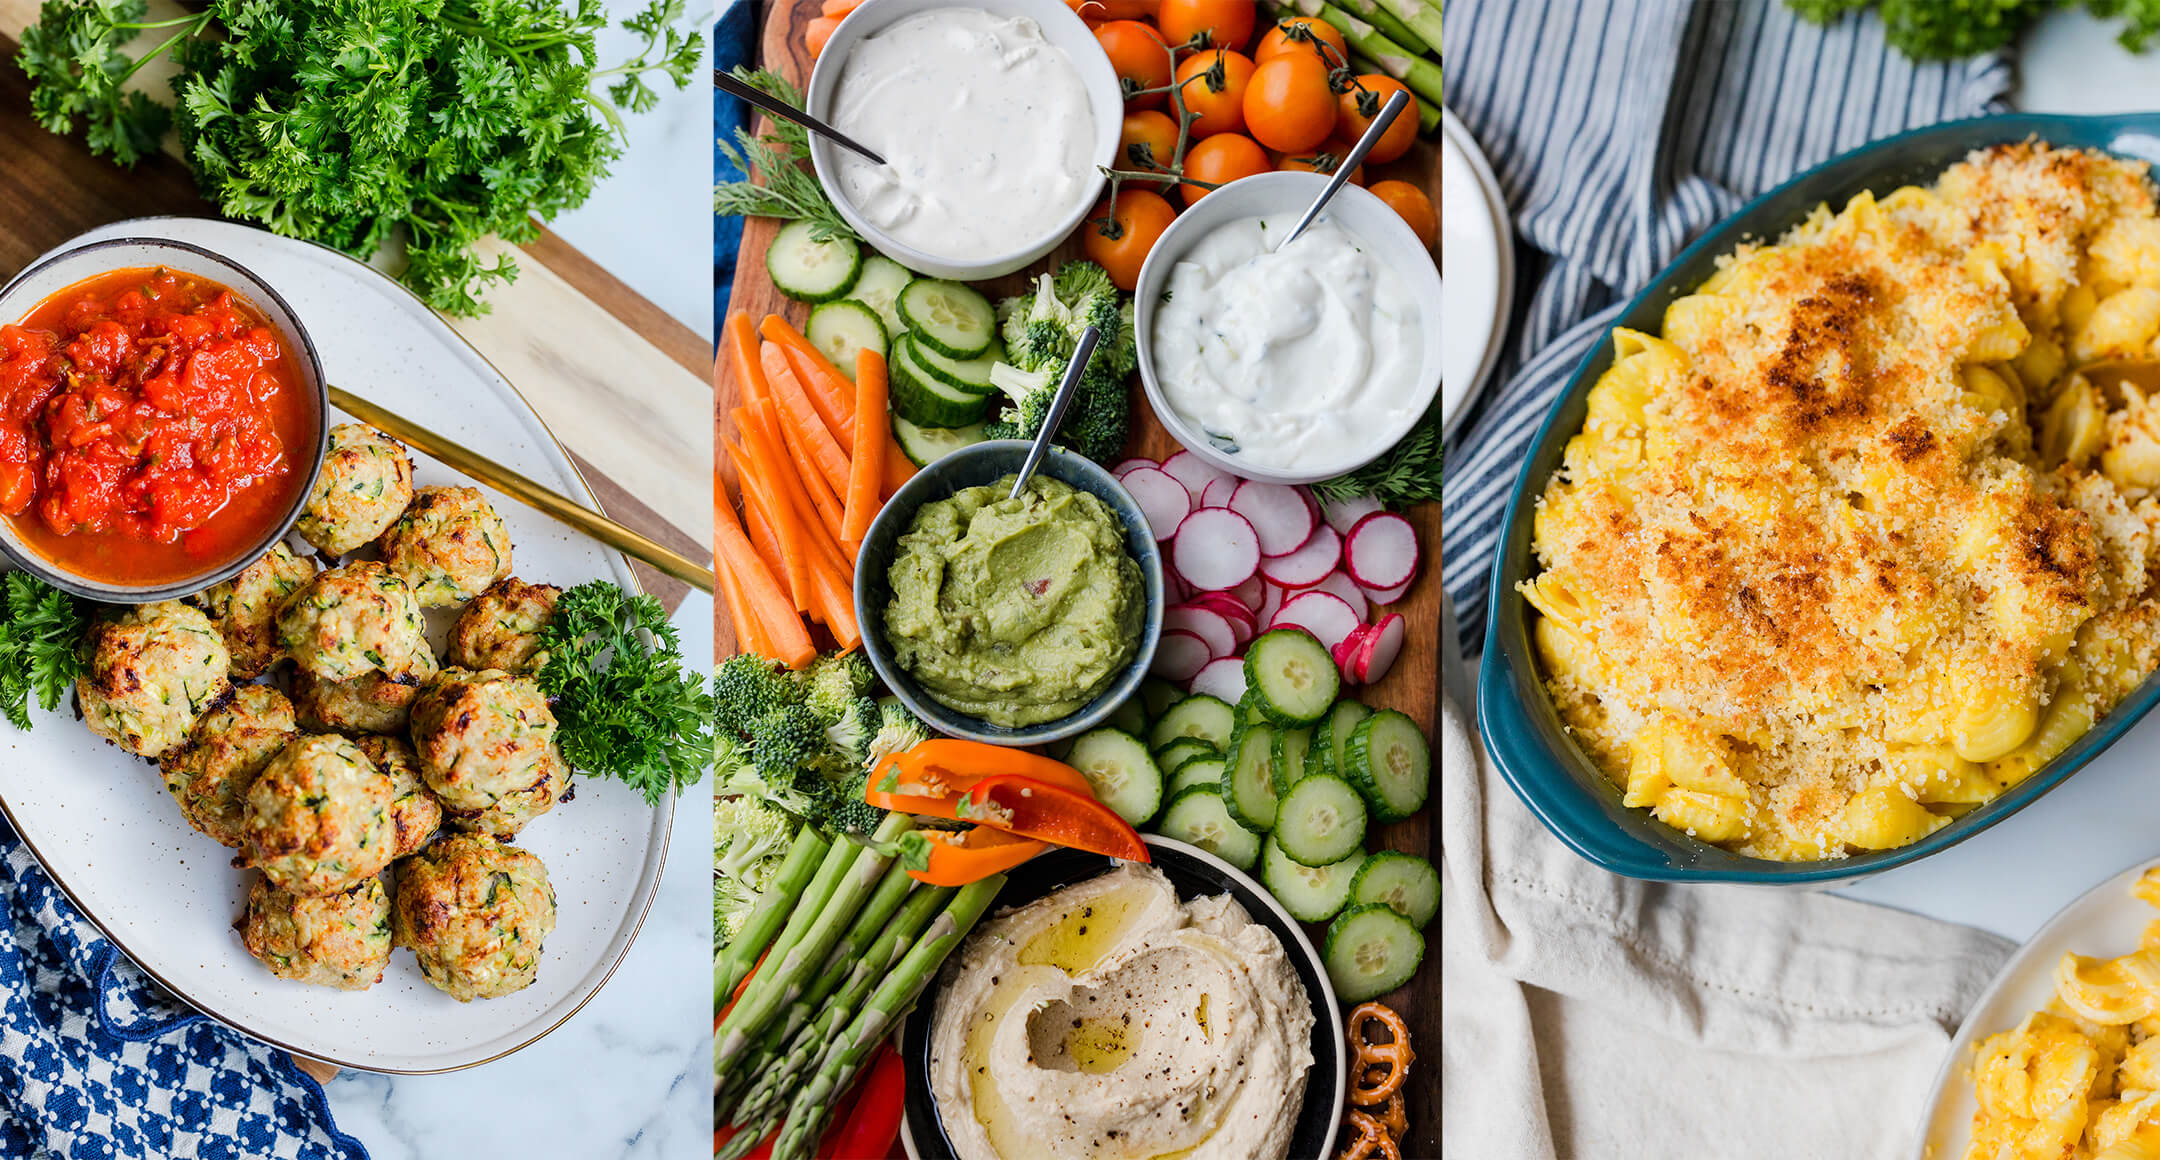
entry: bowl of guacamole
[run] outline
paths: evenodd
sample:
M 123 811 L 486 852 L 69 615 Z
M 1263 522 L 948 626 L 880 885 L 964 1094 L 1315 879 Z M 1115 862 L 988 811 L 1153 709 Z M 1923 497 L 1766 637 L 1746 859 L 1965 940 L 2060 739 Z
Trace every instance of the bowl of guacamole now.
M 1135 693 L 1150 664 L 1160 631 L 1163 602 L 1162 564 L 1152 532 L 1128 493 L 1104 469 L 1085 458 L 1053 446 L 1020 498 L 1008 496 L 1029 444 L 1023 441 L 990 441 L 953 452 L 917 474 L 882 508 L 865 539 L 858 562 L 854 598 L 866 653 L 882 680 L 909 708 L 943 733 L 996 744 L 1029 745 L 1073 736 L 1096 725 Z

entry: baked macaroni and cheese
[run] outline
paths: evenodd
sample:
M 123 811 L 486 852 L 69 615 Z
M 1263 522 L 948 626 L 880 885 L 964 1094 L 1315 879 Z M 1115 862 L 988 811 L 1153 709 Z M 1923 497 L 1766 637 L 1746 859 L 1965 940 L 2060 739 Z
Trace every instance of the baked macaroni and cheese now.
M 1906 845 L 2003 792 L 2065 749 L 2152 670 L 2160 656 L 2160 397 L 2147 399 L 2100 364 L 2160 358 L 2160 219 L 2145 165 L 2029 142 L 1979 151 L 1923 187 L 1822 208 L 1773 245 L 1744 245 L 1663 315 L 1663 336 L 1616 329 L 1614 363 L 1589 393 L 1587 420 L 1537 502 L 1533 541 L 1543 571 L 1519 587 L 1536 611 L 1534 638 L 1560 716 L 1633 805 L 1701 839 L 1759 858 L 1808 861 Z
M 1964 1160 L 2127 1160 L 2160 1155 L 2160 920 L 2148 925 L 2138 950 L 2112 960 L 2065 954 L 2056 969 L 2054 999 L 2015 1027 L 1988 1037 L 1977 1045 L 1970 1072 L 1977 1104 Z M 2160 869 L 2147 870 L 2132 887 L 2134 897 L 2160 907 Z

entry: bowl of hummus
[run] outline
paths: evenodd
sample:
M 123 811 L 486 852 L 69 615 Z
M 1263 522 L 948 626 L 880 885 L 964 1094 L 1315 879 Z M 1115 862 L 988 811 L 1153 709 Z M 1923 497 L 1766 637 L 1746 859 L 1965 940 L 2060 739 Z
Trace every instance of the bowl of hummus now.
M 1053 445 L 1021 497 L 1008 495 L 1030 444 L 1008 439 L 977 444 L 945 456 L 904 484 L 873 521 L 859 555 L 854 596 L 866 653 L 880 678 L 910 710 L 943 733 L 994 744 L 1033 745 L 1071 736 L 1097 725 L 1134 693 L 1151 663 L 1162 621 L 1163 581 L 1158 545 L 1135 501 L 1102 467 Z
M 908 1078 L 904 1143 L 915 1160 L 1067 1160 L 1177 1156 L 1190 1160 L 1314 1160 L 1331 1154 L 1344 1096 L 1341 1017 L 1317 954 L 1297 924 L 1250 878 L 1196 847 L 1150 835 L 1151 864 L 1127 863 L 1073 850 L 1047 852 L 1012 872 L 993 913 L 954 954 L 903 1029 L 902 1048 Z

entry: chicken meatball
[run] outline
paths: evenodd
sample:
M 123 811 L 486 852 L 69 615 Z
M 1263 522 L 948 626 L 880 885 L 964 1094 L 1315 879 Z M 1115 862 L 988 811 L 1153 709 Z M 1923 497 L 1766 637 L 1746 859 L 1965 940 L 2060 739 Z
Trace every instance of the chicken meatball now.
M 245 916 L 240 924 L 242 940 L 250 954 L 262 961 L 274 975 L 287 980 L 348 990 L 363 990 L 380 981 L 392 951 L 389 892 L 379 877 L 371 877 L 341 892 L 318 896 L 297 896 L 258 876 L 251 887 Z
M 334 681 L 348 681 L 370 672 L 409 674 L 432 661 L 420 607 L 406 583 L 380 563 L 358 562 L 318 573 L 293 595 L 277 619 L 279 642 L 305 672 Z
M 164 783 L 192 828 L 227 847 L 240 848 L 246 793 L 267 763 L 298 735 L 292 705 L 282 692 L 265 685 L 242 685 L 224 706 L 202 715 L 188 744 L 165 751 L 159 762 Z
M 424 487 L 419 489 L 408 508 L 378 540 L 383 562 L 408 583 L 424 607 L 445 607 L 468 601 L 510 572 L 512 547 L 506 526 L 479 489 L 468 487 Z
M 245 795 L 243 863 L 261 868 L 274 884 L 297 895 L 316 896 L 341 892 L 380 872 L 396 852 L 396 836 L 389 809 L 394 798 L 392 782 L 348 739 L 334 735 L 313 735 L 294 740 L 267 763 Z
M 391 781 L 393 792 L 390 812 L 396 843 L 393 859 L 405 857 L 424 847 L 440 829 L 444 816 L 443 807 L 423 782 L 417 757 L 408 743 L 400 738 L 384 736 L 366 736 L 356 739 L 355 744 Z
M 445 811 L 444 821 L 456 830 L 485 833 L 504 841 L 512 840 L 532 820 L 549 811 L 568 796 L 571 770 L 558 749 L 551 745 L 540 767 L 540 777 L 530 786 L 501 796 L 489 807 L 476 811 Z
M 458 1001 L 506 996 L 532 984 L 544 942 L 556 923 L 556 901 L 544 866 L 534 854 L 479 834 L 453 834 L 401 864 L 396 883 L 392 930 L 395 943 L 412 948 L 426 980 Z
M 309 544 L 332 556 L 344 556 L 377 537 L 396 520 L 413 498 L 412 467 L 404 446 L 364 424 L 348 423 L 331 428 L 324 461 L 304 512 L 294 527 Z
M 475 672 L 447 668 L 421 695 L 412 708 L 412 741 L 420 758 L 424 777 L 446 807 L 455 811 L 481 811 L 539 781 L 558 725 L 535 681 L 494 670 Z
M 283 653 L 277 641 L 276 617 L 286 600 L 317 571 L 313 561 L 293 554 L 281 541 L 231 579 L 199 594 L 193 601 L 218 627 L 230 653 L 233 679 L 250 681 L 266 672 Z
M 326 680 L 303 670 L 295 675 L 293 687 L 300 718 L 310 729 L 348 733 L 403 734 L 408 728 L 411 703 L 440 670 L 431 651 L 422 649 L 405 671 L 395 675 L 376 670 L 345 681 Z
M 87 635 L 88 668 L 76 686 L 84 721 L 93 732 L 136 754 L 155 757 L 185 742 L 202 711 L 230 689 L 230 654 L 218 630 L 201 611 L 176 601 L 137 606 L 115 619 L 96 624 Z
M 551 620 L 562 589 L 552 585 L 525 583 L 511 576 L 497 582 L 461 610 L 450 635 L 449 664 L 472 670 L 494 669 L 517 675 L 533 675 L 545 664 L 545 654 L 539 651 L 539 634 Z

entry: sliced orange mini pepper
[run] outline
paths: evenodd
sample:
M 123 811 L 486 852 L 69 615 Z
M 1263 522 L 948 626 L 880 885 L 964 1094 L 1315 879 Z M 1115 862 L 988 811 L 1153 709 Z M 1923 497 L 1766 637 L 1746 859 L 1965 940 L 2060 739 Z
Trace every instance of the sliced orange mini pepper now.
M 909 876 L 928 885 L 957 887 L 967 885 L 1011 869 L 1048 848 L 1048 843 L 1019 836 L 988 827 L 977 826 L 964 831 L 916 830 L 929 847 L 928 865 L 924 870 L 909 870 Z
M 881 809 L 949 819 L 955 818 L 958 801 L 984 776 L 999 774 L 1023 776 L 1093 798 L 1093 790 L 1083 774 L 1069 765 L 1026 751 L 955 739 L 932 739 L 885 758 L 866 780 L 865 801 Z

